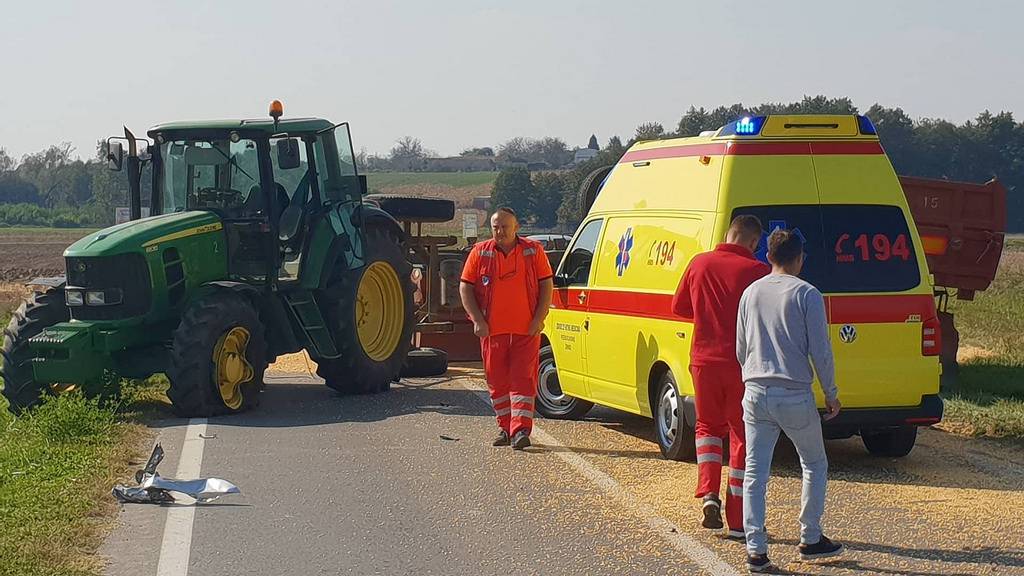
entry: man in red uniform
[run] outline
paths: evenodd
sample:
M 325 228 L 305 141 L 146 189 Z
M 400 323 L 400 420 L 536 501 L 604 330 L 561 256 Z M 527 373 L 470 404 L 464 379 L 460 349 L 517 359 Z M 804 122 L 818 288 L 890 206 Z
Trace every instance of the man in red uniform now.
M 491 217 L 492 239 L 476 244 L 470 253 L 461 276 L 460 294 L 463 305 L 474 325 L 474 333 L 481 338 L 481 350 L 490 396 L 500 430 L 494 446 L 511 446 L 518 451 L 529 446 L 537 384 L 540 334 L 550 307 L 553 284 L 550 264 L 541 244 L 518 236 L 519 225 L 515 214 L 510 208 L 499 208 Z
M 745 462 L 745 438 L 741 404 L 744 392 L 741 368 L 736 359 L 736 333 L 739 302 L 744 291 L 748 286 L 770 272 L 770 268 L 753 257 L 763 232 L 761 223 L 756 217 L 740 215 L 732 221 L 725 241 L 713 251 L 696 256 L 685 271 L 672 303 L 674 314 L 693 320 L 694 330 L 690 358 L 690 371 L 694 381 L 696 412 L 696 448 L 698 468 L 697 498 L 703 498 L 702 527 L 715 530 L 722 529 L 720 490 L 725 435 L 729 431 L 730 469 L 726 499 L 726 515 L 730 538 L 744 539 L 742 496 Z

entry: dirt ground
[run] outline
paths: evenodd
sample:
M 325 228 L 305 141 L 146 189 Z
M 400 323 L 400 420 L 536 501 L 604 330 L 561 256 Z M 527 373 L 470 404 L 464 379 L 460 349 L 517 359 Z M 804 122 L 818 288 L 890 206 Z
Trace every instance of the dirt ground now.
M 52 276 L 64 273 L 63 251 L 71 244 L 90 231 L 79 229 L 0 229 L 0 283 L 20 282 L 41 276 Z

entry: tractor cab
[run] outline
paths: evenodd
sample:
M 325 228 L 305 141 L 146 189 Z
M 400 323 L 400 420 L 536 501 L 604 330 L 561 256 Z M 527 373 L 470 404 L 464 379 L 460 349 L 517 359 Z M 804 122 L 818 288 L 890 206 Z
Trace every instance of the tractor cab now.
M 351 218 L 358 210 L 364 190 L 364 180 L 357 175 L 348 124 L 335 125 L 320 119 L 275 120 L 250 120 L 194 123 L 170 123 L 156 126 L 147 133 L 153 141 L 151 213 L 155 215 L 199 210 L 214 212 L 221 221 L 227 241 L 229 275 L 236 280 L 253 283 L 297 282 L 302 271 L 302 255 L 309 247 L 312 232 L 333 211 L 344 205 Z

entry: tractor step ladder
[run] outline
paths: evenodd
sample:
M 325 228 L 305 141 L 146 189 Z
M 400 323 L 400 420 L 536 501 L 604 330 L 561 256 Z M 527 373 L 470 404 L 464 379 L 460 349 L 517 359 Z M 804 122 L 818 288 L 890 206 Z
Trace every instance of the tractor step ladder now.
M 312 293 L 307 291 L 298 291 L 284 294 L 284 298 L 305 334 L 308 341 L 316 348 L 316 352 L 319 357 L 331 359 L 339 357 L 340 354 Z

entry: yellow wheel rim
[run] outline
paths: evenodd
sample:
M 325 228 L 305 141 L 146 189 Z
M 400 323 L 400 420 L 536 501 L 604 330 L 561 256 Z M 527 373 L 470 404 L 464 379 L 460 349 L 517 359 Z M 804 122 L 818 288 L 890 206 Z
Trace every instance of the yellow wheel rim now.
M 215 367 L 214 379 L 224 403 L 228 407 L 235 410 L 242 406 L 243 399 L 241 385 L 251 381 L 255 372 L 245 356 L 250 337 L 249 331 L 242 327 L 234 327 L 226 333 L 218 340 L 213 353 L 213 359 Z
M 355 319 L 359 341 L 363 350 L 367 356 L 376 361 L 384 361 L 392 355 L 398 346 L 404 326 L 405 316 L 403 291 L 397 273 L 387 262 L 377 261 L 368 267 L 361 278 L 357 293 Z

